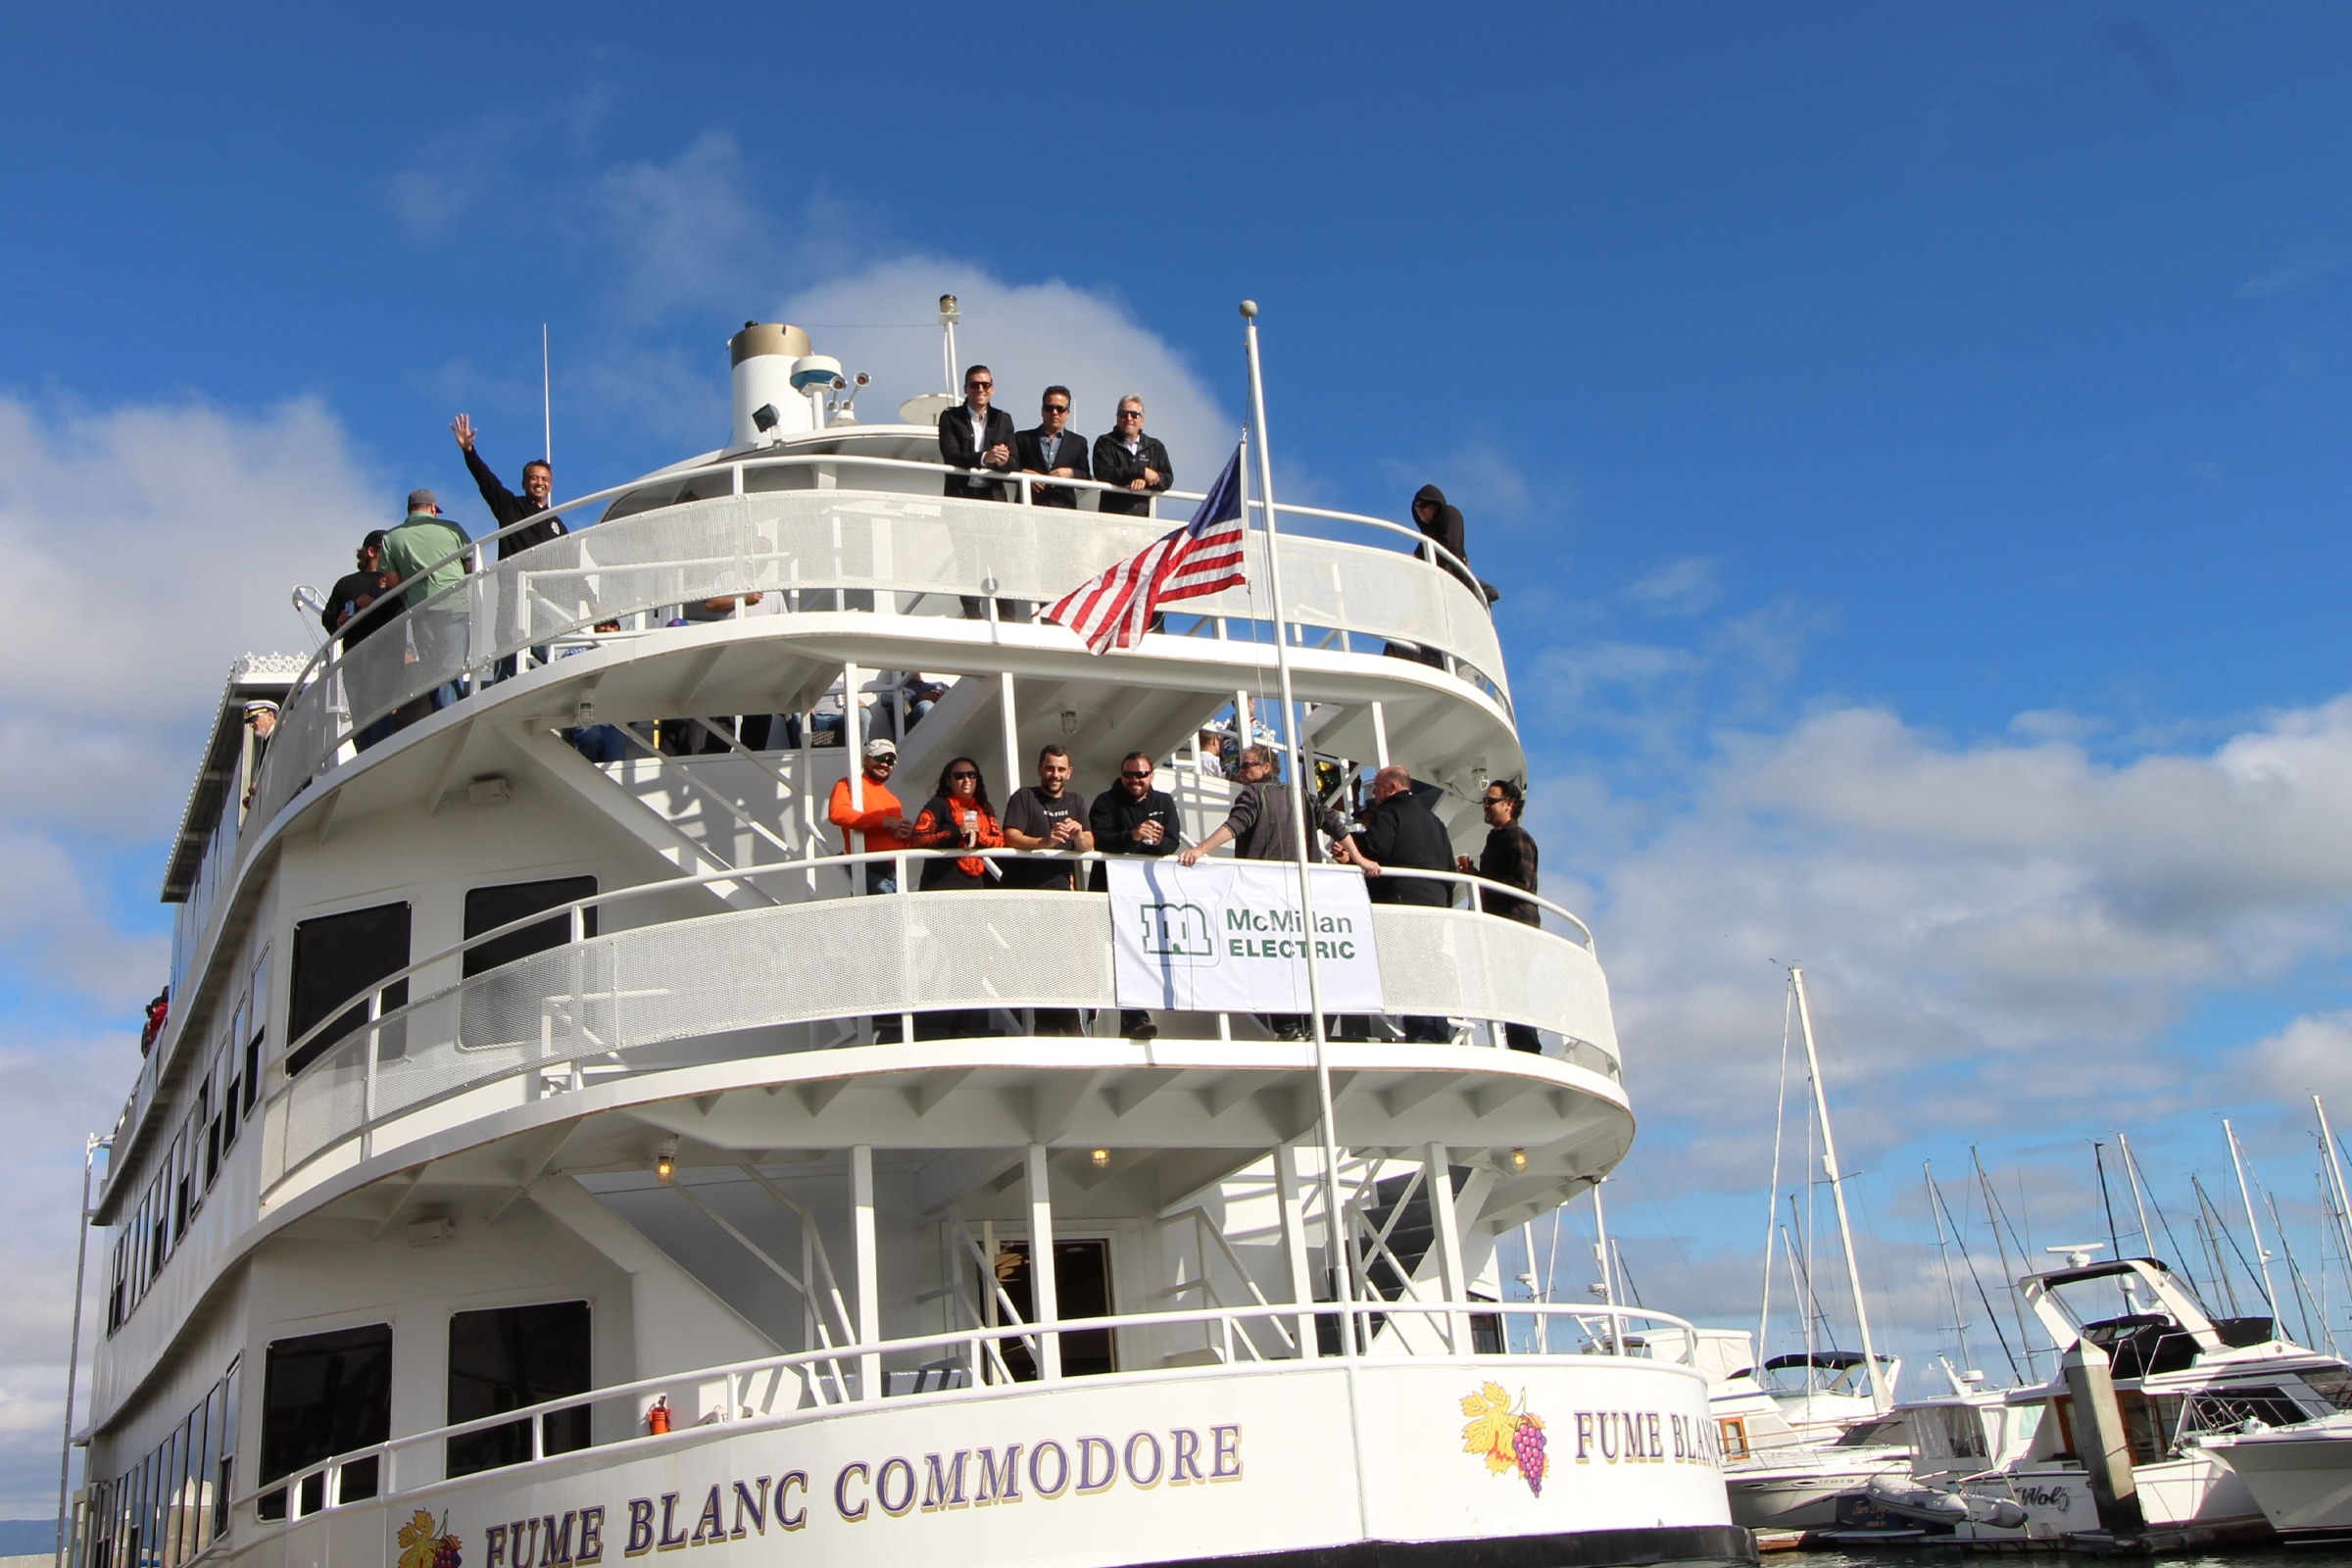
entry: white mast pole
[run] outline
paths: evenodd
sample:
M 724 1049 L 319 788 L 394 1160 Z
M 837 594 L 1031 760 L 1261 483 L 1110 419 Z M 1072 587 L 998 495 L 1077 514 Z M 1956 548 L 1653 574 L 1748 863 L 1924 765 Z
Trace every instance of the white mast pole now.
M 1833 1195 L 1861 1342 L 1861 1349 L 1869 1375 L 1875 1408 L 1882 1412 L 1891 1407 L 1891 1397 L 1874 1348 L 1838 1162 L 1806 994 L 1803 987 L 1801 967 L 1789 968 L 1823 1140 L 1823 1157 Z
M 2269 1267 L 2270 1254 L 2263 1242 L 2255 1207 L 2251 1202 L 2250 1190 L 2239 1146 L 2230 1119 L 2224 1118 L 2223 1123 L 2255 1250 L 2267 1302 L 2273 1315 L 2275 1330 L 2282 1327 L 2282 1312 Z
M 543 411 L 543 458 L 552 468 L 552 384 L 550 371 L 548 323 L 543 322 L 542 329 Z
M 2352 1194 L 2347 1194 L 2344 1174 L 2325 1106 L 2319 1095 L 2315 1093 L 2312 1098 L 2320 1128 L 2325 1169 L 2332 1188 L 2339 1231 L 2352 1222 Z M 2352 1267 L 2352 1243 L 2339 1235 L 2339 1243 L 2348 1260 L 2348 1267 Z
M 95 1154 L 100 1148 L 112 1149 L 112 1136 L 90 1135 L 85 1140 L 85 1162 L 77 1228 L 77 1257 L 66 1400 L 65 1427 L 60 1470 L 58 1534 L 56 1551 L 56 1568 L 65 1568 L 67 1554 L 73 1543 L 68 1521 L 75 1390 L 78 1373 L 78 1348 L 86 1275 L 86 1258 L 89 1224 L 89 1196 Z
M 1599 1273 L 1599 1284 L 1603 1305 L 1610 1309 L 1607 1332 L 1609 1344 L 1613 1353 L 1622 1343 L 1621 1322 L 1615 1315 L 1616 1294 L 1610 1261 L 1609 1239 L 1606 1229 L 1601 1187 L 1604 1178 L 1594 1178 L 1592 1188 L 1596 1237 L 1594 1250 Z
M 1239 309 L 1245 320 L 1251 414 L 1265 529 L 1268 586 L 1274 604 L 1279 683 L 1291 767 L 1294 812 L 1294 849 L 1306 941 L 1306 973 L 1322 1150 L 1327 1246 L 1336 1300 L 1345 1306 L 1343 1355 L 1356 1355 L 1353 1282 L 1346 1263 L 1338 1182 L 1339 1152 L 1318 965 L 1314 945 L 1315 921 L 1309 861 L 1309 795 L 1296 710 L 1279 550 L 1254 301 L 1243 301 Z M 1431 1198 L 1451 1201 L 1451 1193 Z

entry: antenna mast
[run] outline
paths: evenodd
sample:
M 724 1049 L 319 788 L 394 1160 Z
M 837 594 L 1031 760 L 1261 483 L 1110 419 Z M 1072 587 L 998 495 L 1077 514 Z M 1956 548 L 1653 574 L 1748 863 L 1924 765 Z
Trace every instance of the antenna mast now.
M 550 375 L 549 341 L 548 323 L 542 323 L 543 417 L 543 458 L 552 469 L 552 383 Z

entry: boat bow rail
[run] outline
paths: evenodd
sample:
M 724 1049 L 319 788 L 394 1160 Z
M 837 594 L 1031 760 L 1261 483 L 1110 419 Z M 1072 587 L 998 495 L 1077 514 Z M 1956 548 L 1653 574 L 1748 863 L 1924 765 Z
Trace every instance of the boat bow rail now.
M 257 788 L 254 814 L 266 821 L 345 752 L 354 730 L 446 684 L 479 684 L 499 662 L 603 622 L 713 600 L 778 594 L 790 605 L 894 615 L 957 616 L 972 598 L 993 617 L 999 602 L 1048 605 L 1165 532 L 1168 522 L 912 493 L 959 470 L 895 459 L 802 455 L 745 459 L 695 470 L 712 494 L 609 519 L 492 564 L 482 548 L 528 521 L 468 546 L 466 578 L 384 621 L 354 649 L 333 638 L 311 662 L 285 706 Z M 1248 583 L 1183 605 L 1196 632 L 1219 640 L 1239 621 L 1253 644 L 1259 626 L 1278 624 L 1293 644 L 1379 656 L 1393 643 L 1428 651 L 1465 689 L 1509 710 L 1498 643 L 1485 600 L 1442 564 L 1384 545 L 1417 533 L 1381 519 L 1315 509 L 1276 508 L 1290 529 L 1280 539 L 1288 603 L 1278 616 L 1267 593 L 1267 533 L 1253 525 L 1246 542 Z M 572 512 L 643 489 L 642 481 L 565 504 Z M 1313 536 L 1343 528 L 1384 543 Z
M 330 1009 L 287 1054 L 305 1064 L 272 1093 L 265 1200 L 282 1200 L 322 1177 L 478 1116 L 628 1077 L 844 1047 L 841 1072 L 857 1072 L 876 1015 L 915 1024 L 918 1015 L 955 1009 L 1116 1008 L 1103 895 L 993 889 L 868 896 L 849 870 L 872 859 L 900 859 L 898 886 L 910 886 L 906 862 L 955 853 L 907 850 L 893 856 L 852 855 L 680 877 L 599 895 L 526 916 L 411 964 Z M 1430 875 L 1468 892 L 1471 908 L 1379 906 L 1372 909 L 1384 987 L 1391 1011 L 1472 1019 L 1463 1053 L 1501 1047 L 1506 1022 L 1559 1034 L 1562 1060 L 1614 1102 L 1622 1076 L 1606 984 L 1583 921 L 1548 901 L 1535 900 L 1572 937 L 1485 914 L 1475 906 L 1491 884 L 1457 873 Z M 569 940 L 473 976 L 459 978 L 466 952 L 561 922 Z M 797 899 L 768 906 L 663 915 L 682 893 L 766 884 Z M 1171 1013 L 1170 1024 L 1221 1042 L 1263 1033 L 1248 1014 Z M 589 911 L 646 922 L 586 936 Z M 388 1008 L 383 998 L 439 982 L 431 993 Z

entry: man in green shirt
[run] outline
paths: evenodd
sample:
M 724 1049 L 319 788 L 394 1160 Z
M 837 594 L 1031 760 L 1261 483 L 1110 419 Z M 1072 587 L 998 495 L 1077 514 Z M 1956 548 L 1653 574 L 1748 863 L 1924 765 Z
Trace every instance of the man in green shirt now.
M 426 488 L 410 492 L 405 521 L 385 534 L 382 547 L 383 570 L 403 589 L 416 660 L 402 685 L 413 693 L 419 678 L 436 682 L 423 696 L 435 711 L 457 702 L 467 654 L 467 604 L 465 595 L 448 594 L 425 606 L 426 600 L 457 583 L 471 569 L 470 556 L 460 554 L 453 560 L 442 559 L 465 550 L 471 540 L 459 524 L 441 515 L 435 494 Z

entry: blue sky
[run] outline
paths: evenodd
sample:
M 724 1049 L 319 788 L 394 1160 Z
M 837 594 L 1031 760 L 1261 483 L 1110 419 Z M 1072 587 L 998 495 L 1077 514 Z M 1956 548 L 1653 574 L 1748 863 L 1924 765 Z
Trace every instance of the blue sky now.
M 1751 1301 L 1782 1004 L 1772 957 L 1808 963 L 1890 1296 L 1917 1356 L 1938 1344 L 1917 1163 L 1957 1171 L 1976 1141 L 2034 1197 L 2037 1229 L 2093 1211 L 2086 1139 L 2124 1125 L 2168 1195 L 2220 1165 L 2217 1112 L 2239 1114 L 2281 1197 L 2310 1207 L 2300 1090 L 2351 1091 L 2351 717 L 2341 647 L 2352 290 L 2352 104 L 2340 89 L 2352 20 L 2341 8 L 2034 5 L 1193 10 L 1117 25 L 1054 19 L 1051 51 L 1016 19 L 979 37 L 969 16 L 566 7 L 13 16 L 0 71 L 0 537 L 18 567 L 0 589 L 0 733 L 67 763 L 0 808 L 0 1114 L 40 1160 L 42 1197 L 0 1232 L 17 1271 L 59 1269 L 80 1130 L 111 1120 L 163 961 L 153 891 L 220 669 L 241 648 L 295 645 L 286 585 L 326 579 L 413 483 L 467 496 L 446 422 L 464 407 L 506 470 L 536 449 L 538 324 L 552 325 L 560 490 L 576 494 L 716 443 L 725 422 L 723 337 L 748 317 L 805 318 L 890 400 L 928 387 L 930 299 L 955 287 L 1020 414 L 1046 376 L 1072 380 L 1089 433 L 1132 377 L 1198 480 L 1242 408 L 1236 299 L 1263 302 L 1274 438 L 1291 495 L 1391 515 L 1429 477 L 1465 506 L 1474 563 L 1497 582 L 1551 891 L 1592 911 L 1613 973 L 1643 1128 L 1616 1217 L 1651 1302 L 1736 1321 Z M 54 1298 L 0 1307 L 0 1511 L 35 1507 L 65 1326 Z

